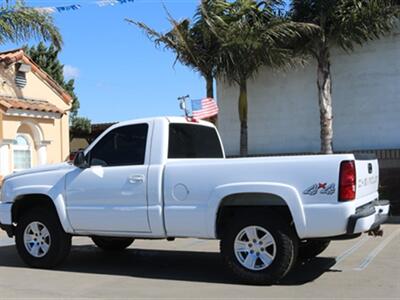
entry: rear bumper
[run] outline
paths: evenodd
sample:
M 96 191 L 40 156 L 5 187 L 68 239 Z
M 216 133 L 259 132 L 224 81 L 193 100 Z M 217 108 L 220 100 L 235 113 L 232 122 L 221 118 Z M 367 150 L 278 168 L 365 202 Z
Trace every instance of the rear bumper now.
M 377 200 L 360 207 L 356 209 L 356 213 L 349 217 L 346 230 L 346 234 L 350 235 L 360 233 L 374 229 L 378 227 L 387 220 L 390 208 L 390 204 L 388 200 Z
M 343 202 L 332 204 L 317 204 L 305 205 L 304 208 L 307 232 L 302 236 L 298 235 L 300 239 L 320 238 L 330 238 L 334 237 L 349 238 L 376 228 L 388 218 L 389 208 L 390 208 L 389 201 L 382 200 L 378 201 L 373 199 L 378 199 L 379 196 L 377 192 L 376 195 L 372 195 L 365 199 L 358 199 L 357 203 L 365 203 L 357 208 L 356 201 Z

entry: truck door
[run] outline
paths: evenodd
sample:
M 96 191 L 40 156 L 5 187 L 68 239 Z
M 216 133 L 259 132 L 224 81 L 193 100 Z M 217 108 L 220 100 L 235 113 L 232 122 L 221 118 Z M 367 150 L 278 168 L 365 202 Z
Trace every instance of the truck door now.
M 74 230 L 89 232 L 150 232 L 147 210 L 147 184 L 146 180 L 149 162 L 149 152 L 150 142 L 149 135 L 151 124 L 144 123 L 124 126 L 113 129 L 100 139 L 85 155 L 88 167 L 84 169 L 79 168 L 67 175 L 66 184 L 66 200 L 68 217 Z

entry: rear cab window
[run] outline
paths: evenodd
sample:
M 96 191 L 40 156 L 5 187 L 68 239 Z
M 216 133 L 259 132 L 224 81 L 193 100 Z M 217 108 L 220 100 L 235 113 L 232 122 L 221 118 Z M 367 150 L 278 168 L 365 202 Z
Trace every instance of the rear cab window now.
M 175 123 L 171 123 L 169 126 L 169 139 L 168 158 L 173 159 L 185 159 L 208 158 L 224 158 L 224 156 L 219 137 L 215 128 L 193 124 Z

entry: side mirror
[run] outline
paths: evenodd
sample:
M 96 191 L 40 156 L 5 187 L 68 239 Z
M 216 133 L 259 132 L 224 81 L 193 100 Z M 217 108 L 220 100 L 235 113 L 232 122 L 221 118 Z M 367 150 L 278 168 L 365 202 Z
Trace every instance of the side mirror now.
M 73 162 L 74 166 L 75 166 L 79 168 L 84 169 L 89 167 L 89 165 L 85 158 L 85 155 L 83 151 L 78 151 L 76 154 Z

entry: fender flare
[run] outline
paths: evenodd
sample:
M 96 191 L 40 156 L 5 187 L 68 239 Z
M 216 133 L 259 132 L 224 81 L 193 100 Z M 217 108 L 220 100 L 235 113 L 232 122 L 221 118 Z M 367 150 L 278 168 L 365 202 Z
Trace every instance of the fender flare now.
M 62 191 L 58 185 L 63 183 L 61 182 L 53 186 L 48 186 L 44 185 L 38 186 L 28 186 L 17 189 L 13 197 L 14 200 L 13 205 L 19 201 L 24 201 L 24 199 L 18 200 L 18 198 L 29 197 L 29 195 L 42 195 L 50 199 L 54 206 L 60 222 L 65 232 L 69 233 L 73 233 L 73 229 L 70 222 L 68 218 L 65 202 L 65 198 Z
M 207 222 L 207 232 L 210 237 L 216 238 L 216 231 L 218 212 L 220 208 L 222 201 L 228 196 L 236 194 L 254 193 L 271 194 L 278 196 L 286 203 L 292 216 L 297 234 L 300 237 L 305 236 L 306 230 L 306 220 L 304 210 L 299 193 L 294 187 L 284 184 L 272 182 L 254 182 L 246 183 L 240 182 L 242 183 L 235 183 L 218 186 L 212 193 L 209 199 L 206 218 Z

